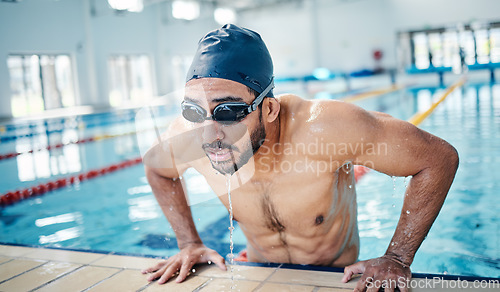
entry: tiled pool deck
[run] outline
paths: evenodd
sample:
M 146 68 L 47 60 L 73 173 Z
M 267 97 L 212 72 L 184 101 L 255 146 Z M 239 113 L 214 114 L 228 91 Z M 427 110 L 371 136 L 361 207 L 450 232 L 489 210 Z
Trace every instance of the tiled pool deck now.
M 171 281 L 161 286 L 154 282 L 149 283 L 140 271 L 158 262 L 158 259 L 143 257 L 84 252 L 45 248 L 38 248 L 18 246 L 0 245 L 0 291 L 153 291 L 231 291 L 231 277 L 231 273 L 222 271 L 213 265 L 195 266 L 195 272 L 185 282 L 178 284 Z M 348 283 L 341 283 L 342 273 L 337 272 L 294 269 L 288 269 L 281 265 L 269 267 L 246 265 L 233 265 L 236 288 L 232 291 L 316 291 L 314 292 L 352 291 L 355 285 L 355 280 Z M 468 289 L 460 291 L 500 291 L 496 289 Z M 410 289 L 410 291 L 431 291 L 427 288 L 420 284 L 420 288 Z M 456 291 L 456 289 L 448 289 L 436 289 L 436 291 Z M 424 279 L 414 279 L 418 281 L 427 281 Z

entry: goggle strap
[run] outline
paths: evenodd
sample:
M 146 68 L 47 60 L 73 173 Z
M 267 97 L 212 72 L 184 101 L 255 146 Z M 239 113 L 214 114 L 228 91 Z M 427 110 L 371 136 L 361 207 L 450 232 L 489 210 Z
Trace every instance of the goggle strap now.
M 273 76 L 270 83 L 264 90 L 254 101 L 251 105 L 250 110 L 249 108 L 248 113 L 252 113 L 251 112 L 256 110 L 258 106 L 262 101 L 270 90 L 274 88 L 274 76 Z

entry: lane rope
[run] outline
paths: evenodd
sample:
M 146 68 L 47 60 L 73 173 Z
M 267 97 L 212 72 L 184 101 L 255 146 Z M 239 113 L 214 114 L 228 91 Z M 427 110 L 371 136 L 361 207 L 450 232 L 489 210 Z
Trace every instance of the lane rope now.
M 378 96 L 386 94 L 403 89 L 405 86 L 398 85 L 394 85 L 389 87 L 361 93 L 350 96 L 343 98 L 339 99 L 342 101 L 352 103 L 361 100 Z
M 408 122 L 416 126 L 417 126 L 427 118 L 437 107 L 441 103 L 457 88 L 462 86 L 466 82 L 466 77 L 462 75 L 462 77 L 446 89 L 440 98 L 432 103 L 432 104 L 428 109 L 424 111 L 418 112 L 409 119 L 408 118 Z M 360 165 L 355 165 L 354 167 L 355 181 L 357 182 L 365 175 L 370 171 L 370 168 L 365 167 Z
M 40 151 L 45 150 L 50 150 L 64 147 L 64 146 L 76 144 L 82 144 L 92 142 L 124 136 L 136 134 L 138 132 L 133 131 L 129 132 L 111 135 L 109 134 L 99 135 L 92 137 L 82 139 L 75 141 L 71 141 L 67 143 L 61 143 L 54 145 L 48 145 L 48 146 L 21 152 L 14 152 L 0 155 L 0 161 L 3 160 L 13 158 L 23 154 L 29 154 Z
M 438 100 L 433 102 L 431 106 L 426 110 L 421 112 L 418 112 L 407 121 L 411 123 L 416 126 L 417 126 L 424 120 L 435 110 L 437 106 L 445 100 L 456 88 L 460 87 L 464 84 L 466 80 L 466 76 L 463 76 L 453 84 L 449 87 L 448 87 L 444 93 Z
M 85 181 L 114 172 L 118 170 L 132 166 L 141 163 L 143 158 L 138 157 L 136 158 L 127 160 L 101 168 L 95 169 L 79 174 L 61 178 L 42 183 L 35 186 L 5 193 L 4 195 L 0 196 L 0 206 L 5 207 L 13 204 L 25 199 L 32 198 L 68 186 Z

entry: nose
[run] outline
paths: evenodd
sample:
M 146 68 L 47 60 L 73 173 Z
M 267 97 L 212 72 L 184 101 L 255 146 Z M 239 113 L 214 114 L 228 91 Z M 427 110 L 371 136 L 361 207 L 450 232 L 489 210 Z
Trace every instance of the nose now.
M 225 137 L 224 133 L 222 129 L 223 126 L 219 123 L 212 120 L 208 120 L 203 123 L 202 139 L 203 138 L 203 143 L 211 143 L 214 141 L 219 140 L 223 140 Z

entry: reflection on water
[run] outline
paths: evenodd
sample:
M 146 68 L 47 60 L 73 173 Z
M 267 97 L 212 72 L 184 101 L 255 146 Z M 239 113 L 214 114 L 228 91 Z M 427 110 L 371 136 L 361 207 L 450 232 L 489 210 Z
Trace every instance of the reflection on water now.
M 55 216 L 38 219 L 34 222 L 37 227 L 42 227 L 50 225 L 63 223 L 74 222 L 78 224 L 82 224 L 83 221 L 81 212 L 76 212 L 72 213 L 68 213 Z
M 70 144 L 60 148 L 47 150 L 47 146 L 77 141 L 78 134 L 76 130 L 69 129 L 61 133 L 54 133 L 49 135 L 45 134 L 41 134 L 30 138 L 17 139 L 15 143 L 15 152 L 23 153 L 17 157 L 17 169 L 19 181 L 23 182 L 28 181 L 33 181 L 40 178 L 48 178 L 59 175 L 78 172 L 82 169 L 79 146 L 75 144 Z M 26 153 L 31 150 L 35 150 L 31 153 Z
M 135 198 L 127 200 L 129 207 L 129 213 L 128 217 L 131 222 L 143 221 L 157 218 L 162 215 L 161 212 L 158 212 L 157 203 L 153 195 L 146 196 Z
M 39 243 L 41 244 L 54 243 L 58 243 L 79 237 L 81 236 L 83 232 L 83 228 L 79 226 L 75 227 L 74 227 L 58 231 L 53 234 L 45 236 L 46 235 L 41 235 L 39 238 Z

